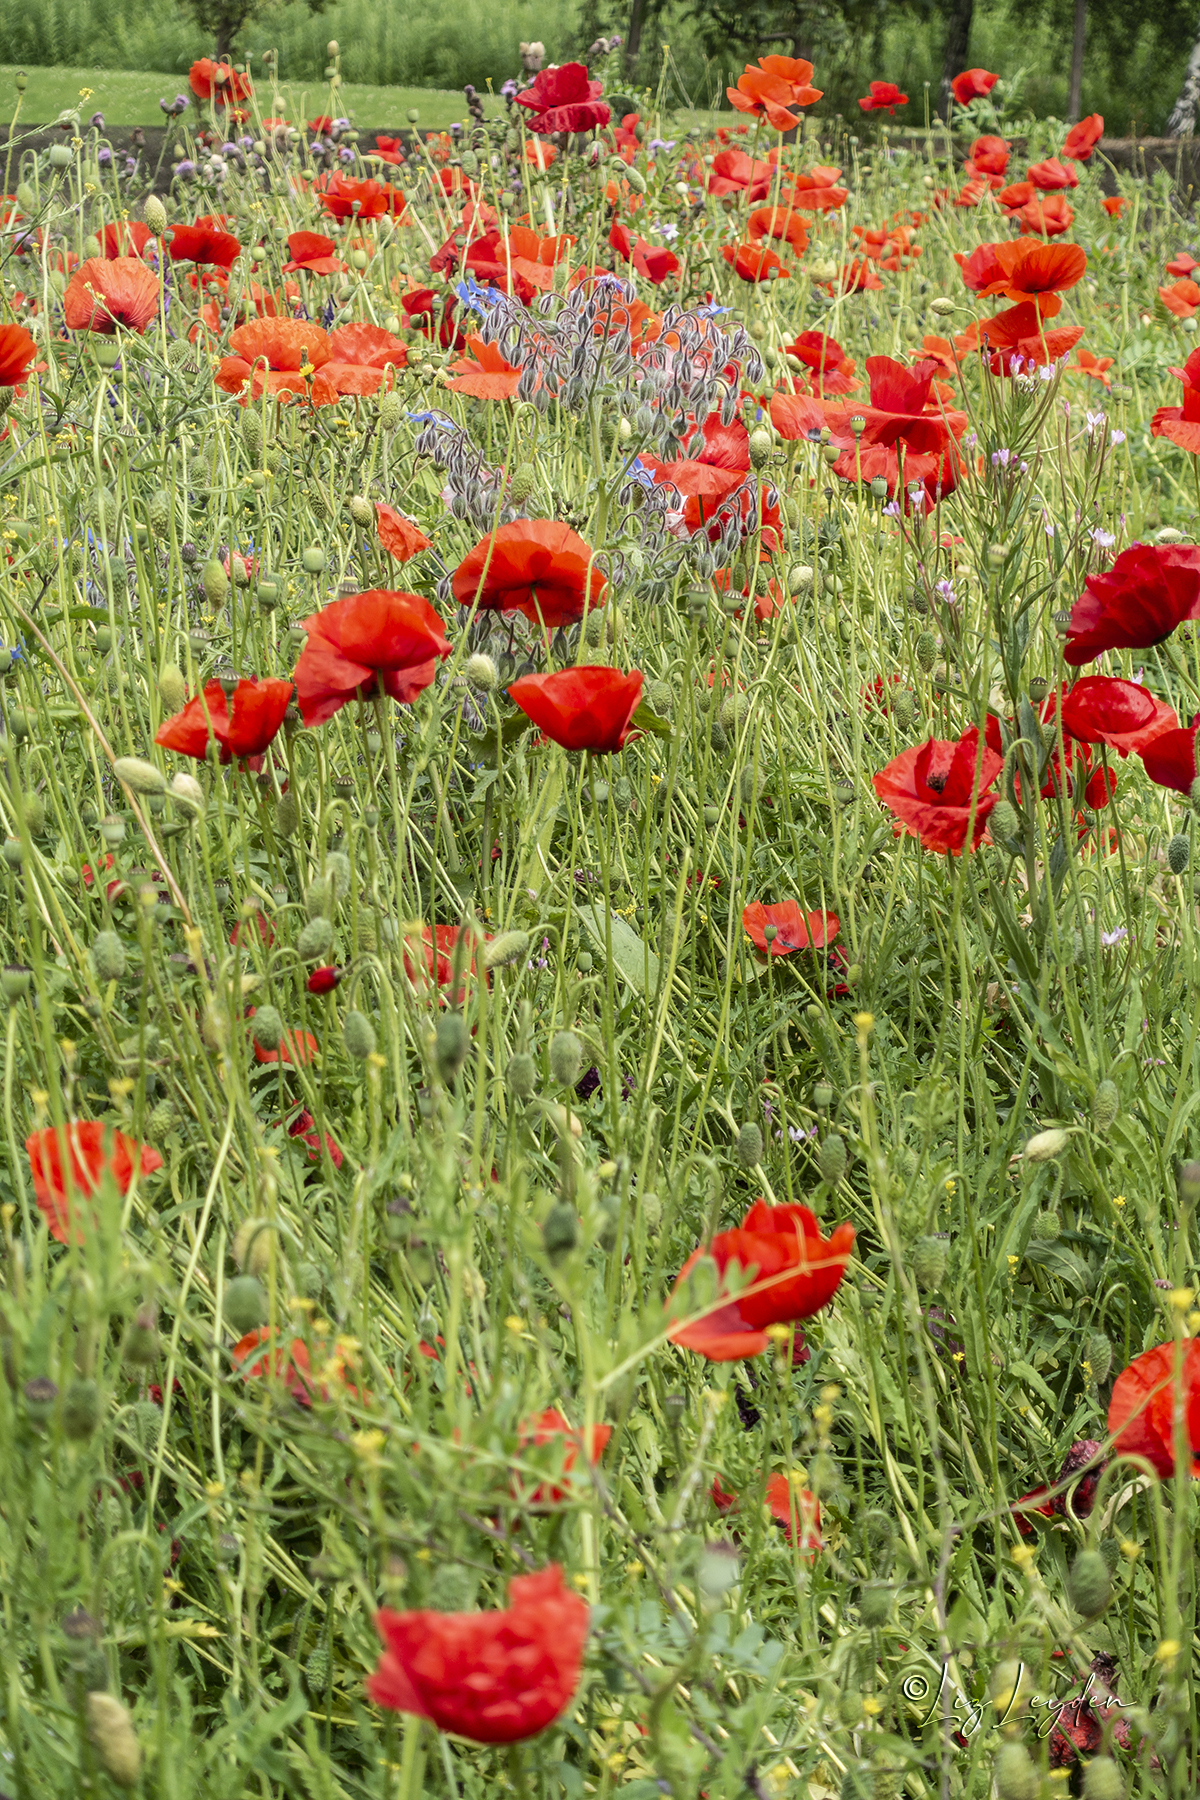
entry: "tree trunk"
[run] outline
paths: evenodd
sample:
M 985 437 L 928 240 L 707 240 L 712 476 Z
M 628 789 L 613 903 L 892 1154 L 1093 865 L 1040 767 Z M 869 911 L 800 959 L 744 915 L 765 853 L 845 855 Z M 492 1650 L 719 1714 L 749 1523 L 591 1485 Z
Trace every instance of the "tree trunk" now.
M 1200 36 L 1198 36 L 1191 53 L 1183 86 L 1167 125 L 1167 135 L 1172 136 L 1192 136 L 1194 130 L 1197 105 L 1200 100 Z
M 973 20 L 974 0 L 951 0 L 947 8 L 947 34 L 944 47 L 942 78 L 940 96 L 942 116 L 949 119 L 953 104 L 950 82 L 967 67 L 971 27 Z
M 1069 124 L 1077 123 L 1081 114 L 1083 64 L 1086 36 L 1087 0 L 1075 0 L 1074 15 L 1074 30 L 1071 61 L 1067 120 Z
M 630 0 L 630 4 L 624 49 L 624 61 L 626 70 L 633 75 L 638 60 L 646 11 L 646 0 Z

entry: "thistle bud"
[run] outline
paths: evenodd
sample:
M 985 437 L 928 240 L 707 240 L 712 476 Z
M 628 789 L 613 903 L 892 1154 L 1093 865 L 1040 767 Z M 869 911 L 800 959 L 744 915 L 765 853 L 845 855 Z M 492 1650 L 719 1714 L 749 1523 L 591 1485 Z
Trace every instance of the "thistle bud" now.
M 470 1046 L 470 1038 L 465 1021 L 460 1013 L 450 1012 L 442 1015 L 436 1027 L 434 1052 L 435 1062 L 440 1078 L 447 1083 L 456 1078 L 466 1059 Z
M 736 1142 L 735 1152 L 737 1161 L 742 1168 L 750 1170 L 761 1162 L 764 1151 L 764 1143 L 762 1131 L 756 1123 L 748 1122 L 741 1126 Z
M 994 1781 L 998 1800 L 1037 1800 L 1040 1786 L 1037 1770 L 1025 1746 L 1016 1740 L 1001 1744 L 993 1765 Z
M 1126 1784 L 1120 1768 L 1116 1761 L 1108 1755 L 1097 1755 L 1092 1758 L 1085 1768 L 1082 1787 L 1084 1800 L 1125 1800 Z
M 301 932 L 296 943 L 297 954 L 301 962 L 317 962 L 326 957 L 333 940 L 333 924 L 326 916 L 320 915 L 310 919 Z
M 161 238 L 168 228 L 168 219 L 165 207 L 160 197 L 152 193 L 146 199 L 143 205 L 143 220 L 154 237 Z
M 282 1040 L 284 1026 L 280 1013 L 273 1005 L 268 1004 L 256 1009 L 253 1020 L 253 1039 L 264 1051 L 277 1051 Z
M 846 1170 L 848 1159 L 847 1149 L 843 1138 L 837 1133 L 829 1133 L 821 1143 L 818 1154 L 818 1166 L 821 1179 L 831 1185 L 835 1185 L 840 1181 Z
M 237 1277 L 228 1284 L 224 1293 L 224 1316 L 231 1329 L 236 1332 L 239 1338 L 254 1330 L 266 1320 L 268 1310 L 266 1293 L 255 1275 L 245 1274 Z
M 1106 1133 L 1114 1123 L 1120 1108 L 1119 1093 L 1115 1082 L 1107 1078 L 1098 1084 L 1093 1098 L 1091 1116 L 1094 1129 L 1101 1133 Z
M 555 1034 L 550 1046 L 549 1062 L 552 1079 L 561 1086 L 574 1086 L 578 1079 L 582 1067 L 583 1047 L 579 1039 L 573 1032 L 564 1030 Z
M 375 522 L 375 510 L 371 501 L 363 495 L 357 494 L 351 496 L 347 503 L 350 515 L 355 524 L 365 529 L 370 527 Z
M 179 712 L 186 706 L 188 695 L 187 684 L 184 676 L 176 665 L 167 665 L 161 672 L 158 682 L 159 693 L 165 709 L 172 714 Z
M 204 565 L 201 576 L 201 585 L 208 604 L 215 610 L 221 608 L 227 600 L 229 589 L 229 578 L 222 564 L 217 559 L 210 559 Z
M 119 1700 L 107 1692 L 93 1691 L 86 1696 L 86 1711 L 88 1735 L 108 1775 L 119 1786 L 132 1789 L 138 1783 L 141 1767 L 142 1755 L 129 1712 Z
M 1182 875 L 1187 869 L 1190 859 L 1190 837 L 1185 833 L 1179 833 L 1170 840 L 1167 850 L 1167 860 L 1170 871 L 1176 875 Z
M 988 825 L 993 841 L 1000 845 L 1006 845 L 1016 838 L 1020 829 L 1020 818 L 1016 810 L 1007 799 L 999 799 L 989 814 Z
M 520 962 L 527 958 L 530 944 L 529 934 L 523 931 L 514 931 L 501 934 L 486 946 L 483 953 L 484 967 L 488 969 Z
M 510 1058 L 506 1073 L 506 1082 L 510 1096 L 517 1099 L 529 1099 L 536 1091 L 537 1071 L 534 1058 L 526 1052 L 517 1052 Z
M 364 1062 L 375 1053 L 376 1036 L 373 1024 L 360 1010 L 352 1009 L 346 1015 L 343 1026 L 343 1043 L 347 1054 L 353 1061 Z
M 549 1212 L 542 1226 L 542 1235 L 545 1252 L 552 1263 L 557 1265 L 574 1249 L 579 1240 L 579 1220 L 574 1207 L 565 1201 L 559 1201 Z
M 471 685 L 480 691 L 489 693 L 495 690 L 499 681 L 498 669 L 493 659 L 485 653 L 479 652 L 472 655 L 468 660 L 465 667 L 466 676 Z
M 1089 1333 L 1084 1341 L 1083 1358 L 1090 1370 L 1093 1381 L 1099 1386 L 1106 1381 L 1111 1370 L 1113 1358 L 1113 1347 L 1106 1333 L 1097 1330 Z
M 1078 1554 L 1068 1573 L 1067 1590 L 1072 1606 L 1086 1619 L 1095 1619 L 1108 1607 L 1112 1592 L 1112 1580 L 1106 1561 L 1099 1551 L 1085 1549 Z
M 124 947 L 118 935 L 109 929 L 97 933 L 92 946 L 92 960 L 98 977 L 102 982 L 119 981 L 125 976 L 127 963 Z
M 1026 1161 L 1036 1163 L 1051 1161 L 1061 1156 L 1067 1147 L 1069 1140 L 1068 1133 L 1060 1128 L 1053 1128 L 1036 1134 L 1030 1138 L 1025 1147 L 1024 1156 Z
M 120 757 L 115 760 L 114 771 L 116 777 L 137 794 L 150 796 L 163 794 L 166 790 L 166 778 L 162 771 L 149 762 L 137 757 Z
M 946 1239 L 937 1235 L 924 1235 L 915 1242 L 910 1259 L 913 1275 L 921 1291 L 932 1291 L 940 1287 L 945 1276 L 947 1261 L 948 1245 Z
M 928 674 L 932 669 L 936 660 L 937 652 L 936 640 L 932 632 L 922 631 L 917 638 L 914 648 L 917 662 L 922 672 Z

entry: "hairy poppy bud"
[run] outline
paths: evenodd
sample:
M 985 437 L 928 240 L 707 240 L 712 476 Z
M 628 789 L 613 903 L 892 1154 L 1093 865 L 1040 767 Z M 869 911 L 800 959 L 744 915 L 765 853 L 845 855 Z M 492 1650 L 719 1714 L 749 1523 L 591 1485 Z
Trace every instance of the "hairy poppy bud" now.
M 810 591 L 814 585 L 815 573 L 812 567 L 806 564 L 796 564 L 788 572 L 787 581 L 788 591 L 793 597 Z
M 1113 1348 L 1111 1342 L 1105 1333 L 1097 1330 L 1089 1333 L 1084 1341 L 1083 1358 L 1090 1368 L 1092 1379 L 1097 1385 L 1101 1385 L 1106 1381 L 1111 1370 L 1113 1358 Z
M 930 303 L 930 310 L 936 317 L 949 317 L 956 309 L 956 302 L 952 299 L 944 296 L 940 296 L 933 299 Z
M 472 655 L 466 663 L 465 670 L 468 681 L 478 690 L 489 693 L 495 690 L 499 681 L 498 669 L 493 659 L 485 653 L 479 652 Z
M 347 504 L 350 515 L 355 524 L 365 529 L 371 526 L 375 520 L 375 509 L 371 501 L 363 495 L 355 494 L 350 497 Z
M 509 496 L 514 505 L 524 505 L 536 487 L 537 477 L 536 467 L 531 463 L 525 462 L 517 465 L 512 474 L 509 486 Z
M 866 1628 L 875 1629 L 885 1624 L 890 1614 L 894 1590 L 890 1584 L 872 1583 L 863 1587 L 860 1591 L 859 1609 L 861 1622 Z
M 529 934 L 523 931 L 514 931 L 501 934 L 485 946 L 483 955 L 484 967 L 490 969 L 519 962 L 527 958 L 530 944 Z
M 661 680 L 650 683 L 646 696 L 650 711 L 660 718 L 671 718 L 674 712 L 675 702 L 675 694 L 669 683 Z
M 456 1078 L 466 1059 L 470 1046 L 470 1039 L 466 1024 L 461 1014 L 452 1012 L 443 1014 L 438 1021 L 435 1036 L 435 1061 L 439 1076 L 447 1083 Z
M 196 815 L 203 813 L 205 806 L 205 795 L 201 785 L 194 777 L 183 772 L 179 772 L 172 777 L 169 788 L 170 795 L 178 802 L 185 805 Z
M 993 1766 L 994 1780 L 998 1800 L 1037 1800 L 1040 1784 L 1037 1771 L 1028 1751 L 1021 1742 L 1011 1741 L 1001 1745 Z
M 333 926 L 331 921 L 322 914 L 310 919 L 298 937 L 296 947 L 298 956 L 302 962 L 316 962 L 327 954 L 331 945 L 333 936 Z
M 945 1239 L 936 1235 L 924 1235 L 914 1244 L 910 1259 L 913 1274 L 919 1288 L 924 1291 L 931 1291 L 940 1287 L 945 1275 L 947 1261 L 948 1245 Z
M 999 799 L 989 815 L 988 825 L 993 841 L 1000 845 L 1006 845 L 1016 838 L 1020 828 L 1020 818 L 1016 810 L 1007 799 Z
M 13 1004 L 29 991 L 33 972 L 23 965 L 5 965 L 0 974 L 0 986 L 6 999 Z
M 348 1056 L 354 1061 L 363 1062 L 374 1054 L 376 1045 L 375 1029 L 371 1022 L 361 1011 L 354 1009 L 347 1012 L 343 1026 L 343 1043 Z
M 559 1201 L 549 1212 L 542 1226 L 543 1247 L 552 1264 L 558 1264 L 574 1249 L 579 1239 L 579 1221 L 574 1207 L 565 1201 Z
M 736 1142 L 736 1158 L 741 1167 L 749 1170 L 760 1163 L 764 1152 L 764 1143 L 762 1131 L 756 1123 L 748 1122 L 741 1126 Z
M 1084 1800 L 1125 1800 L 1126 1784 L 1119 1766 L 1111 1756 L 1097 1755 L 1092 1758 L 1085 1768 L 1082 1787 Z
M 1200 776 L 1192 781 L 1189 793 L 1190 801 L 1193 807 L 1200 811 Z
M 230 1327 L 241 1337 L 258 1327 L 267 1318 L 267 1303 L 265 1291 L 256 1276 L 247 1274 L 237 1277 L 227 1285 L 224 1295 L 224 1315 Z
M 829 1133 L 821 1143 L 818 1155 L 818 1166 L 821 1179 L 834 1186 L 844 1175 L 848 1160 L 847 1149 L 843 1138 L 837 1133 Z
M 217 559 L 209 559 L 202 568 L 201 583 L 206 600 L 212 608 L 217 609 L 224 605 L 229 592 L 229 579 L 222 564 Z
M 335 898 L 331 892 L 331 885 L 327 877 L 318 877 L 305 889 L 304 902 L 306 917 L 310 921 L 327 915 Z
M 273 1005 L 268 1004 L 256 1009 L 252 1023 L 254 1040 L 263 1049 L 269 1051 L 278 1050 L 283 1034 L 283 1023 L 280 1013 Z
M 118 1786 L 132 1788 L 138 1783 L 141 1767 L 142 1755 L 129 1712 L 117 1698 L 107 1692 L 93 1691 L 86 1696 L 86 1711 L 88 1735 L 107 1773 Z
M 1119 1112 L 1119 1093 L 1115 1082 L 1107 1078 L 1098 1084 L 1092 1101 L 1092 1125 L 1098 1132 L 1105 1133 L 1111 1128 Z
M 1167 853 L 1168 867 L 1173 874 L 1180 875 L 1187 869 L 1190 859 L 1190 837 L 1184 832 L 1173 837 L 1168 844 Z
M 236 1231 L 231 1247 L 231 1255 L 240 1272 L 261 1277 L 269 1268 L 273 1234 L 264 1220 L 258 1217 L 252 1217 L 243 1221 Z
M 536 1091 L 537 1071 L 534 1058 L 526 1052 L 517 1052 L 510 1058 L 506 1073 L 506 1079 L 508 1090 L 511 1096 L 518 1099 L 529 1099 Z
M 706 1545 L 701 1554 L 697 1570 L 697 1582 L 702 1598 L 710 1605 L 717 1605 L 736 1583 L 739 1576 L 739 1558 L 735 1546 L 726 1540 Z
M 1184 1163 L 1180 1166 L 1178 1174 L 1178 1190 L 1180 1198 L 1184 1205 L 1194 1208 L 1200 1200 L 1200 1161 L 1193 1160 Z
M 561 1086 L 574 1086 L 578 1079 L 582 1065 L 583 1047 L 579 1039 L 573 1032 L 564 1030 L 557 1033 L 551 1041 L 549 1059 L 552 1079 Z
M 909 731 L 915 722 L 917 714 L 916 699 L 911 690 L 905 688 L 898 690 L 892 702 L 892 714 L 900 731 Z
M 307 1660 L 304 1671 L 305 1684 L 311 1696 L 320 1697 L 325 1695 L 330 1669 L 330 1660 L 328 1648 L 322 1640 L 314 1648 Z
M 860 1724 L 865 1715 L 862 1693 L 858 1690 L 852 1688 L 841 1691 L 838 1701 L 838 1716 L 841 1723 L 846 1726 L 852 1728 Z
M 97 933 L 92 946 L 92 960 L 98 977 L 102 982 L 119 981 L 124 977 L 127 967 L 125 950 L 120 938 L 114 931 L 105 930 Z
M 166 710 L 172 714 L 182 710 L 186 704 L 188 695 L 186 679 L 176 665 L 167 665 L 161 672 L 158 682 L 159 693 Z
M 850 1762 L 839 1786 L 839 1800 L 877 1800 L 877 1776 L 870 1764 Z
M 403 421 L 405 409 L 401 396 L 392 390 L 382 395 L 379 403 L 378 414 L 381 427 L 386 431 L 394 432 Z
M 115 759 L 114 774 L 138 795 L 157 795 L 166 791 L 166 778 L 162 771 L 148 761 L 135 757 L 123 757 Z
M 282 836 L 289 837 L 295 834 L 300 824 L 300 808 L 295 792 L 290 786 L 288 791 L 280 796 L 275 809 L 275 826 Z
M 349 858 L 343 851 L 330 851 L 325 860 L 325 877 L 328 884 L 332 902 L 335 903 L 345 897 L 351 885 L 352 871 Z
M 924 673 L 929 673 L 932 669 L 936 660 L 937 650 L 936 640 L 932 632 L 922 631 L 917 638 L 915 646 L 915 654 L 919 666 Z
M 152 193 L 146 199 L 143 205 L 143 220 L 153 236 L 161 238 L 168 228 L 168 219 L 165 207 L 160 197 Z
M 749 435 L 749 454 L 752 468 L 760 469 L 769 461 L 773 448 L 773 440 L 771 432 L 762 427 L 758 427 Z
M 1072 1605 L 1086 1620 L 1098 1617 L 1108 1606 L 1112 1593 L 1112 1582 L 1107 1563 L 1099 1551 L 1085 1549 L 1078 1554 L 1068 1573 L 1067 1589 Z
M 1034 1241 L 1047 1243 L 1056 1241 L 1061 1234 L 1061 1217 L 1055 1210 L 1041 1210 L 1034 1218 L 1031 1229 L 1031 1236 Z
M 1025 1147 L 1024 1156 L 1027 1161 L 1037 1163 L 1053 1160 L 1060 1156 L 1067 1147 L 1069 1140 L 1068 1133 L 1060 1128 L 1053 1128 L 1036 1134 L 1030 1138 Z
M 159 1343 L 156 1327 L 156 1310 L 153 1304 L 148 1304 L 140 1309 L 127 1329 L 122 1347 L 125 1360 L 136 1367 L 149 1367 L 157 1360 Z
M 86 1378 L 77 1378 L 70 1383 L 65 1391 L 63 1409 L 63 1429 L 68 1439 L 79 1442 L 84 1441 L 91 1436 L 99 1422 L 100 1412 L 99 1390 L 96 1381 Z

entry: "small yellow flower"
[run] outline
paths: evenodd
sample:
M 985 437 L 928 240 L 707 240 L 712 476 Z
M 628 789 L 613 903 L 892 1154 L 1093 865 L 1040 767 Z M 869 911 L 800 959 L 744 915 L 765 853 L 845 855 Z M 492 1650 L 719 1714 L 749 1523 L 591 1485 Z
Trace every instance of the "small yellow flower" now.
M 515 1334 L 523 1333 L 525 1329 L 525 1323 L 523 1319 L 516 1315 L 511 1315 L 505 1318 L 506 1329 Z
M 861 1012 L 855 1015 L 854 1022 L 860 1046 L 864 1044 L 872 1031 L 875 1023 L 873 1014 L 869 1012 Z
M 206 1483 L 205 1490 L 207 1497 L 211 1499 L 216 1499 L 221 1497 L 225 1491 L 225 1484 L 220 1481 L 211 1481 Z
M 877 1717 L 883 1710 L 883 1704 L 876 1696 L 865 1696 L 862 1701 L 863 1712 L 869 1717 Z
M 780 1345 L 785 1344 L 789 1341 L 792 1335 L 792 1328 L 788 1325 L 781 1323 L 773 1323 L 765 1327 L 765 1335 L 772 1341 Z
M 361 1430 L 351 1436 L 350 1442 L 355 1454 L 367 1463 L 374 1463 L 379 1461 L 379 1452 L 386 1441 L 386 1433 L 376 1428 Z
M 1007 1257 L 1007 1261 L 1010 1271 L 1014 1269 L 1018 1266 L 1020 1260 L 1018 1256 L 1010 1253 Z
M 1195 1293 L 1193 1289 L 1185 1287 L 1180 1287 L 1170 1291 L 1168 1298 L 1170 1305 L 1176 1310 L 1181 1312 L 1187 1310 L 1192 1304 L 1195 1298 Z
M 1181 1649 L 1180 1641 L 1173 1639 L 1167 1639 L 1160 1643 L 1155 1653 L 1155 1660 L 1165 1664 L 1172 1663 L 1179 1656 Z
M 1120 1195 L 1113 1198 L 1112 1204 L 1119 1209 L 1125 1207 L 1127 1203 L 1125 1195 Z
M 79 99 L 84 102 L 88 101 L 93 97 L 94 91 L 91 87 L 85 86 L 79 90 L 78 95 Z
M 627 1565 L 626 1572 L 631 1578 L 638 1579 L 644 1572 L 644 1566 L 640 1560 L 634 1559 Z
M 1034 1547 L 1022 1544 L 1014 1547 L 1011 1552 L 1011 1560 L 1020 1570 L 1027 1571 L 1033 1565 L 1036 1553 Z
M 1120 1542 L 1120 1552 L 1125 1559 L 1131 1562 L 1137 1560 L 1141 1553 L 1141 1546 L 1134 1541 L 1125 1539 Z
M 579 1571 L 572 1576 L 572 1582 L 580 1591 L 587 1589 L 589 1582 L 589 1578 L 585 1572 Z

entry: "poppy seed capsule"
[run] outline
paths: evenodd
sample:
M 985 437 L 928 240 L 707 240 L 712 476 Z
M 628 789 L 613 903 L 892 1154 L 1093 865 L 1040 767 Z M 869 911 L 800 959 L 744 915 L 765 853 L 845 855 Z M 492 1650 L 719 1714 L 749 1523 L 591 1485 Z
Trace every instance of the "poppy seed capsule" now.
M 354 523 L 364 529 L 370 527 L 375 521 L 375 510 L 371 501 L 363 495 L 355 494 L 350 497 L 347 503 L 349 513 Z
M 1190 837 L 1184 832 L 1173 837 L 1168 844 L 1167 853 L 1168 867 L 1173 874 L 1180 875 L 1187 869 L 1190 859 Z
M 343 1023 L 343 1043 L 348 1056 L 354 1061 L 364 1062 L 375 1053 L 376 1035 L 372 1022 L 360 1011 L 355 1009 L 348 1012 Z
M 1074 1608 L 1086 1619 L 1095 1619 L 1107 1608 L 1112 1595 L 1112 1580 L 1106 1561 L 1099 1551 L 1085 1549 L 1078 1554 L 1070 1569 L 1067 1580 L 1068 1595 Z
M 131 1715 L 120 1701 L 107 1692 L 93 1691 L 86 1696 L 86 1710 L 88 1735 L 107 1773 L 118 1786 L 132 1788 L 138 1783 L 141 1767 L 141 1749 L 132 1725 Z
M 574 1086 L 578 1079 L 582 1065 L 583 1047 L 577 1036 L 572 1031 L 561 1031 L 556 1033 L 550 1045 L 549 1060 L 552 1079 L 558 1084 L 564 1086 Z
M 736 1142 L 736 1159 L 742 1168 L 749 1170 L 761 1162 L 764 1149 L 763 1135 L 759 1126 L 751 1121 L 741 1125 Z
M 510 1058 L 506 1073 L 506 1081 L 509 1093 L 513 1097 L 519 1099 L 528 1099 L 535 1093 L 537 1080 L 537 1071 L 534 1058 L 526 1052 L 517 1052 Z
M 882 476 L 877 476 L 871 479 L 870 488 L 872 496 L 878 500 L 886 499 L 888 492 L 888 484 L 886 478 Z
M 1098 1084 L 1093 1098 L 1091 1115 L 1093 1127 L 1099 1132 L 1106 1133 L 1114 1123 L 1120 1108 L 1119 1093 L 1115 1082 L 1107 1078 Z
M 818 1154 L 818 1165 L 821 1179 L 831 1185 L 835 1185 L 840 1181 L 846 1170 L 848 1159 L 847 1149 L 843 1138 L 837 1133 L 830 1133 L 822 1140 Z
M 446 1013 L 438 1021 L 435 1034 L 434 1057 L 439 1076 L 445 1083 L 453 1080 L 459 1073 L 466 1059 L 470 1045 L 470 1038 L 463 1016 L 458 1013 Z
M 916 699 L 910 689 L 900 689 L 892 701 L 892 712 L 898 728 L 902 731 L 908 731 L 914 724 L 917 714 Z
M 119 936 L 113 931 L 106 930 L 98 933 L 92 944 L 92 960 L 98 977 L 103 982 L 120 981 L 126 973 L 126 954 Z
M 559 1201 L 551 1209 L 543 1223 L 542 1230 L 543 1245 L 546 1254 L 552 1263 L 558 1264 L 574 1249 L 579 1240 L 579 1221 L 574 1207 L 565 1201 Z
M 936 660 L 937 652 L 936 640 L 932 632 L 925 630 L 918 635 L 915 645 L 915 651 L 916 659 L 921 670 L 927 674 L 931 671 Z
M 226 1286 L 224 1297 L 224 1316 L 230 1327 L 242 1337 L 262 1324 L 267 1315 L 266 1293 L 257 1277 L 248 1274 L 237 1277 Z
M 1089 1333 L 1084 1342 L 1083 1359 L 1089 1367 L 1093 1381 L 1099 1386 L 1106 1381 L 1111 1370 L 1113 1358 L 1113 1347 L 1107 1335 L 1102 1331 L 1097 1330 Z
M 910 1260 L 913 1275 L 919 1288 L 924 1291 L 935 1290 L 941 1286 L 946 1271 L 948 1246 L 945 1240 L 935 1235 L 924 1235 L 914 1244 Z
M 1040 1785 L 1037 1770 L 1025 1746 L 1021 1742 L 1012 1741 L 1001 1745 L 993 1766 L 995 1786 L 998 1800 L 1036 1800 Z
M 182 710 L 187 702 L 188 695 L 187 684 L 184 676 L 176 665 L 167 665 L 162 671 L 158 680 L 159 695 L 167 711 L 172 714 Z
M 298 937 L 296 946 L 298 958 L 303 962 L 313 962 L 323 959 L 327 954 L 332 943 L 333 933 L 332 921 L 322 915 L 310 919 Z
M 257 1009 L 252 1020 L 254 1041 L 264 1050 L 277 1051 L 283 1036 L 283 1023 L 280 1013 L 273 1005 L 268 1004 Z
M 1125 1800 L 1126 1786 L 1120 1768 L 1113 1758 L 1106 1755 L 1099 1755 L 1092 1758 L 1085 1768 L 1082 1788 L 1084 1800 Z

